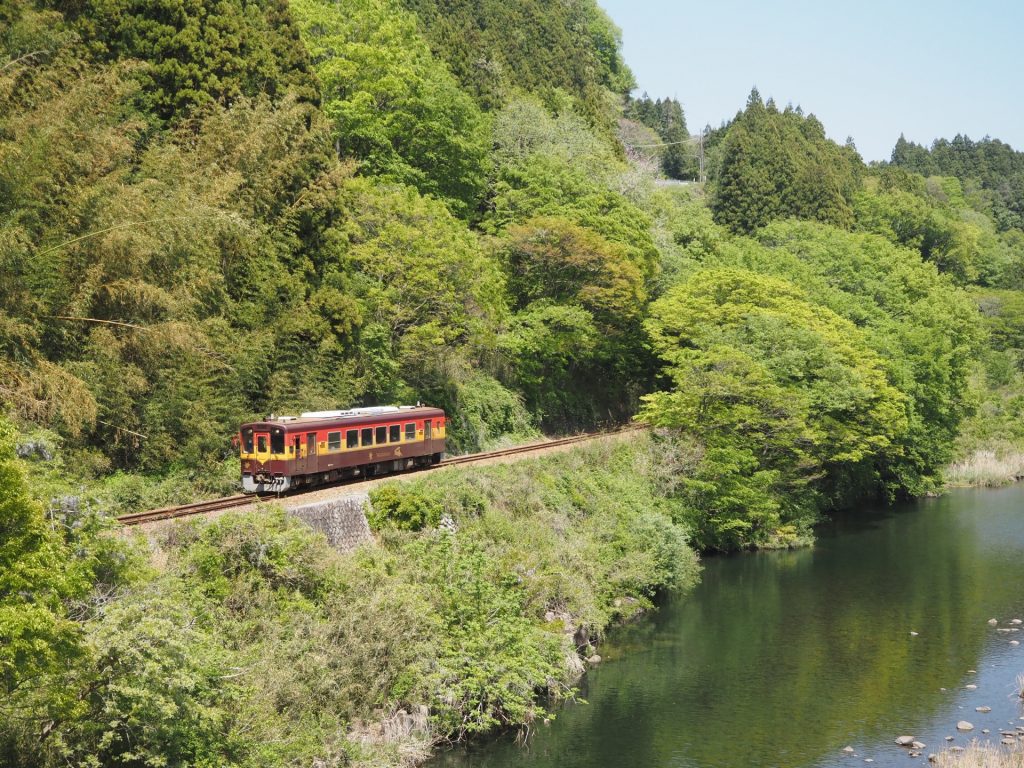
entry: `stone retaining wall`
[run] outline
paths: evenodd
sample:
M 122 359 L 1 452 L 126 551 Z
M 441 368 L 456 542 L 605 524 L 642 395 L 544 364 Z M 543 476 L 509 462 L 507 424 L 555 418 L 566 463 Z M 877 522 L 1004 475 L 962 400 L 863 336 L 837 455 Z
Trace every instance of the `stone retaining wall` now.
M 364 512 L 364 505 L 368 504 L 368 493 L 355 493 L 331 500 L 292 507 L 287 510 L 289 514 L 301 520 L 315 530 L 325 535 L 331 546 L 343 552 L 350 551 L 365 543 L 374 541 Z

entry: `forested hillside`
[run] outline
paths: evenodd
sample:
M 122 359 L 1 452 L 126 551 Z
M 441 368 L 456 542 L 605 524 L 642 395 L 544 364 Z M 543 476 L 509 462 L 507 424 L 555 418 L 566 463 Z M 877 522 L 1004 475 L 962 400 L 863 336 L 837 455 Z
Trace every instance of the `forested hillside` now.
M 0 0 L 0 505 L 6 540 L 0 543 L 0 759 L 13 766 L 399 764 L 400 747 L 367 747 L 366 721 L 425 706 L 433 740 L 455 739 L 544 717 L 537 690 L 570 694 L 578 650 L 558 615 L 589 644 L 614 619 L 695 578 L 694 552 L 810 544 L 813 524 L 838 507 L 930 493 L 948 479 L 995 483 L 1024 473 L 1024 248 L 1021 154 L 995 140 L 897 144 L 890 163 L 865 165 L 852 141 L 836 145 L 815 116 L 752 94 L 741 112 L 706 136 L 708 184 L 658 184 L 696 175 L 684 112 L 676 99 L 634 98 L 616 27 L 592 0 L 469 3 L 426 0 Z M 267 414 L 420 400 L 448 410 L 450 450 L 472 451 L 535 436 L 640 420 L 657 428 L 634 443 L 533 466 L 388 487 L 376 496 L 378 548 L 344 559 L 287 518 L 230 518 L 164 540 L 158 554 L 110 535 L 112 515 L 236 489 L 240 467 L 230 441 L 241 421 Z
M 938 141 L 931 151 L 899 141 L 891 165 L 866 166 L 851 143 L 835 145 L 814 116 L 751 94 L 743 111 L 708 136 L 708 189 L 657 189 L 654 175 L 685 176 L 693 168 L 684 115 L 678 101 L 622 98 L 633 82 L 619 54 L 617 31 L 593 2 L 449 6 L 379 0 L 189 3 L 41 3 L 7 0 L 0 88 L 3 398 L 20 429 L 65 455 L 74 483 L 101 489 L 114 504 L 154 503 L 230 487 L 236 470 L 229 439 L 239 421 L 264 413 L 422 399 L 452 412 L 452 448 L 469 451 L 546 430 L 571 430 L 624 421 L 642 409 L 645 419 L 680 427 L 704 452 L 692 501 L 710 547 L 754 545 L 792 522 L 801 532 L 817 511 L 867 495 L 917 494 L 938 482 L 960 434 L 993 435 L 1000 415 L 960 428 L 977 403 L 983 368 L 1006 388 L 1016 380 L 1015 291 L 1022 289 L 1024 237 L 1011 216 L 1018 154 L 998 142 Z M 627 161 L 614 131 L 666 144 L 655 165 Z M 699 308 L 707 290 L 723 308 L 736 291 L 737 315 Z M 785 422 L 778 453 L 752 450 Z M 758 523 L 747 519 L 766 497 L 773 512 Z M 710 392 L 729 392 L 715 418 Z M 732 474 L 745 490 L 724 491 Z

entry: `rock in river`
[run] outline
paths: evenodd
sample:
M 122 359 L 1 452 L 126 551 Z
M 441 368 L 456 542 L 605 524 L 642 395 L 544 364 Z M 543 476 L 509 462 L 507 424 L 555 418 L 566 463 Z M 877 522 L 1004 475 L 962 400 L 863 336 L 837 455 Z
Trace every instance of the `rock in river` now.
M 991 626 L 996 626 L 998 623 L 997 619 L 993 618 L 992 618 L 988 620 L 988 624 Z
M 957 723 L 957 729 L 961 731 L 968 731 L 973 730 L 974 727 L 973 724 L 967 721 L 962 720 Z
M 978 706 L 980 707 L 976 707 L 976 711 L 980 713 L 986 713 L 991 712 L 991 707 L 987 706 Z
M 900 736 L 895 739 L 895 744 L 908 747 L 912 745 L 915 740 L 913 736 Z

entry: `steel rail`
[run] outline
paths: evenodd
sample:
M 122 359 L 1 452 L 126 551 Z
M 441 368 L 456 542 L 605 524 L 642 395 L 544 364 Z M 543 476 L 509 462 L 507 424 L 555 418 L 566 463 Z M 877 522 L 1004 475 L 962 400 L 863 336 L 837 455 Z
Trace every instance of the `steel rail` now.
M 259 496 L 252 494 L 239 495 L 134 513 L 119 516 L 117 520 L 128 527 L 176 518 L 206 514 L 211 512 L 249 505 L 265 499 L 274 499 L 276 495 Z M 547 449 L 579 443 L 644 429 L 644 425 L 631 425 L 613 431 L 583 434 L 491 451 L 452 457 L 443 460 L 434 468 L 442 468 L 475 463 L 511 456 L 533 453 Z M 383 476 L 360 478 L 344 482 L 345 485 L 355 485 L 388 476 Z M 311 488 L 294 494 L 298 496 L 332 487 L 328 485 Z

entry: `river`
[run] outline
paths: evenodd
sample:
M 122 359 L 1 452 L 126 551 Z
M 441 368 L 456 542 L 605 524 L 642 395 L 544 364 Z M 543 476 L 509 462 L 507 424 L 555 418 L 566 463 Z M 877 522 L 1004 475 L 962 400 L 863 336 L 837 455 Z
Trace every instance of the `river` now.
M 731 766 L 863 766 L 868 758 L 876 768 L 913 764 L 906 750 L 892 743 L 898 735 L 913 735 L 927 745 L 923 755 L 975 739 L 999 738 L 999 730 L 1024 726 L 1024 711 L 1015 681 L 1024 671 L 1024 646 L 1011 645 L 1024 631 L 1010 631 L 1012 618 L 1024 618 L 1024 484 L 993 491 L 958 490 L 940 498 L 843 515 L 821 529 L 814 549 L 706 558 L 700 585 L 690 595 L 665 601 L 657 612 L 613 632 L 599 650 L 605 661 L 587 674 L 579 694 L 587 701 L 560 707 L 552 724 L 539 726 L 524 746 L 507 737 L 444 753 L 431 763 L 432 768 L 676 768 L 725 768 Z M 976 725 L 972 734 L 960 734 L 955 727 L 961 719 Z

